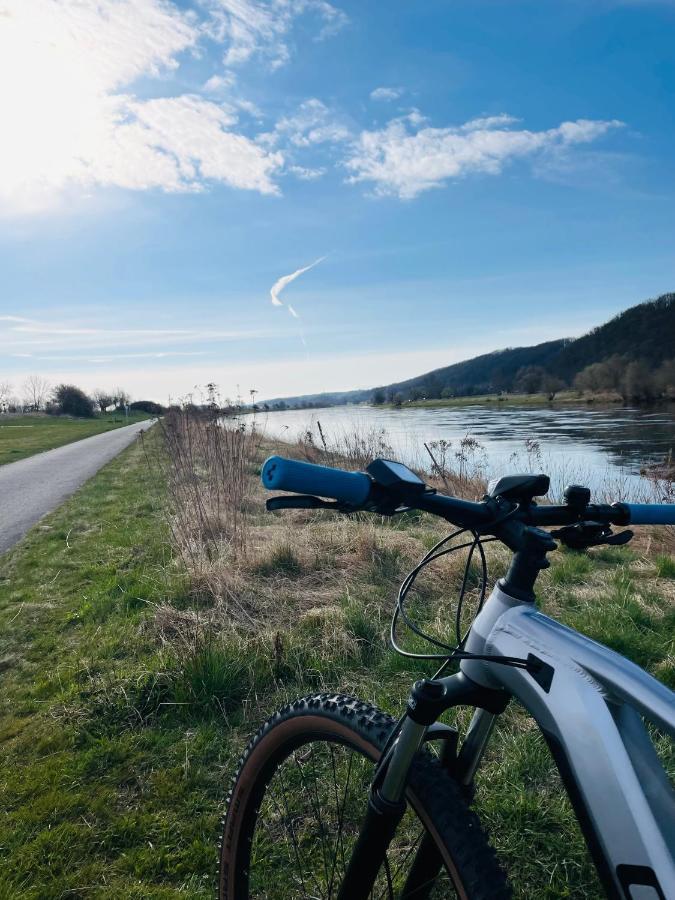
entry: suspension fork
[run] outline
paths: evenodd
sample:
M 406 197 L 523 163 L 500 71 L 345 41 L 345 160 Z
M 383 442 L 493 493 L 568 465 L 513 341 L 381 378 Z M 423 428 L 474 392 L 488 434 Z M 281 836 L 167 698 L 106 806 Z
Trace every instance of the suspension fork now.
M 486 727 L 486 721 L 477 714 L 485 711 L 492 718 L 506 707 L 509 697 L 502 692 L 481 687 L 461 673 L 437 680 L 426 679 L 415 683 L 407 704 L 407 714 L 381 778 L 376 778 L 371 786 L 367 810 L 336 900 L 368 900 L 379 871 L 386 858 L 387 850 L 406 809 L 405 791 L 410 767 L 425 738 L 427 731 L 445 710 L 455 705 L 466 704 L 483 707 L 473 716 L 476 722 L 472 744 L 474 751 L 465 755 L 471 771 L 470 780 L 482 754 L 491 729 Z M 432 839 L 425 835 L 415 859 L 402 896 L 421 900 L 428 895 L 442 864 L 440 855 Z M 448 740 L 446 750 L 454 765 L 456 745 Z M 429 867 L 421 883 L 423 867 L 430 865 L 434 872 L 431 882 Z M 415 883 L 409 879 L 416 870 Z
M 379 871 L 386 857 L 387 850 L 406 809 L 404 794 L 410 766 L 424 739 L 426 726 L 406 717 L 385 770 L 381 785 L 374 782 L 370 791 L 367 811 L 336 900 L 366 900 L 370 896 Z
M 474 776 L 486 747 L 497 717 L 495 713 L 491 713 L 484 709 L 476 709 L 459 754 L 457 754 L 456 741 L 444 740 L 440 758 L 441 765 L 449 772 L 468 793 L 471 789 Z M 443 864 L 442 858 L 435 841 L 429 834 L 425 833 L 416 854 L 406 880 L 401 897 L 405 900 L 427 900 L 432 891 Z

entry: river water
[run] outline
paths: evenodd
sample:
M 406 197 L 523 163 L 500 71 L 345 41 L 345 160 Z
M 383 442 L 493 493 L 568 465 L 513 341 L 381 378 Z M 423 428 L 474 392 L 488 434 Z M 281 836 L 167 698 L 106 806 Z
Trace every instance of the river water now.
M 412 408 L 392 409 L 359 405 L 307 410 L 291 410 L 257 414 L 258 423 L 269 436 L 291 441 L 309 432 L 317 445 L 321 446 L 318 422 L 329 446 L 339 445 L 345 436 L 357 432 L 377 444 L 381 441 L 389 447 L 394 457 L 406 463 L 429 468 L 431 462 L 423 443 L 451 442 L 443 448 L 436 444 L 431 450 L 437 458 L 444 452 L 447 465 L 490 477 L 516 471 L 544 471 L 552 477 L 552 496 L 558 496 L 566 483 L 581 483 L 591 487 L 597 499 L 648 499 L 649 489 L 639 474 L 642 468 L 661 461 L 675 446 L 675 405 L 647 408 L 643 407 L 551 406 L 545 407 L 477 404 L 460 407 Z

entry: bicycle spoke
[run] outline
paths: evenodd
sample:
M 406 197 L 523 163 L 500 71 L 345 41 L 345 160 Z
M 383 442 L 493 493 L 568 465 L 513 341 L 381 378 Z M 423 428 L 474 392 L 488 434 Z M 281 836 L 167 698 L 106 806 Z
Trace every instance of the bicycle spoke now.
M 307 893 L 302 874 L 302 865 L 300 861 L 300 849 L 295 834 L 295 830 L 293 826 L 293 820 L 289 810 L 287 796 L 281 769 L 280 768 L 279 773 L 280 781 L 282 785 L 282 789 L 285 803 L 284 804 L 287 811 L 288 820 L 291 832 L 293 843 L 296 850 L 296 856 L 303 886 L 303 891 Z M 320 889 L 318 882 L 316 882 L 316 886 Z M 316 876 L 314 876 L 314 880 L 316 881 Z
M 325 852 L 325 838 L 320 811 L 320 805 L 318 801 L 318 794 L 316 790 L 317 796 L 317 802 L 315 806 L 312 802 L 312 793 L 306 783 L 302 766 L 300 762 L 294 754 L 294 761 L 298 770 L 304 791 L 309 798 L 311 807 L 313 807 L 313 812 L 318 826 L 322 844 L 322 858 L 326 882 L 328 882 L 328 875 Z M 314 752 L 310 749 L 309 753 Z M 316 786 L 316 777 L 315 779 L 315 788 Z
M 270 881 L 251 882 L 251 899 L 280 900 L 292 896 L 306 900 L 334 900 L 347 868 L 352 848 L 361 825 L 369 790 L 373 763 L 357 751 L 338 742 L 315 740 L 296 749 L 278 765 L 258 814 L 257 847 L 251 858 L 257 860 L 259 876 L 266 871 L 274 874 Z M 410 807 L 394 836 L 369 896 L 375 900 L 394 900 L 399 896 L 425 831 Z M 450 884 L 443 881 L 444 894 L 437 893 L 441 886 L 435 875 L 429 882 L 435 896 L 451 896 Z
M 339 848 L 342 859 L 342 870 L 344 874 L 346 867 L 346 863 L 344 845 L 342 838 L 343 830 L 344 806 L 344 794 L 342 804 L 338 807 L 338 797 L 337 774 L 335 766 L 335 758 L 333 745 L 329 744 L 331 759 L 331 764 L 333 775 L 333 783 L 338 831 L 336 839 L 330 878 L 328 896 L 331 897 L 337 862 L 338 850 Z M 353 755 L 350 754 L 347 778 L 347 784 L 345 788 L 345 796 L 349 784 Z
M 401 871 L 413 852 L 419 845 L 425 833 L 423 829 L 414 842 L 407 851 L 402 861 L 401 861 L 392 875 L 392 883 L 395 883 L 396 877 Z M 384 894 L 380 894 L 377 899 L 378 900 L 384 896 Z

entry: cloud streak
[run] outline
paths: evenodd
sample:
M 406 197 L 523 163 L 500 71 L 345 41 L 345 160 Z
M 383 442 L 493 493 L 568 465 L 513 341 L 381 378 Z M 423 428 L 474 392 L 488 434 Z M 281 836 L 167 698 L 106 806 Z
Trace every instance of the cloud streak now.
M 279 296 L 287 286 L 304 273 L 312 269 L 327 257 L 324 256 L 319 258 L 307 266 L 303 267 L 288 275 L 280 277 L 274 284 L 270 290 L 270 294 L 273 305 L 281 307 L 284 303 Z M 295 318 L 299 318 L 297 313 L 289 304 L 288 309 Z
M 110 348 L 118 348 L 122 345 L 149 353 L 170 353 L 174 356 L 177 351 L 165 349 L 177 344 L 182 346 L 267 339 L 278 333 L 275 329 L 247 329 L 238 330 L 215 327 L 209 329 L 179 328 L 139 328 L 83 327 L 60 320 L 54 321 L 43 321 L 10 315 L 2 315 L 0 319 L 0 340 L 4 352 L 16 354 L 20 352 L 34 353 L 41 347 L 47 352 L 76 351 L 82 354 L 82 358 L 93 354 L 98 355 Z M 159 345 L 161 350 L 151 350 Z

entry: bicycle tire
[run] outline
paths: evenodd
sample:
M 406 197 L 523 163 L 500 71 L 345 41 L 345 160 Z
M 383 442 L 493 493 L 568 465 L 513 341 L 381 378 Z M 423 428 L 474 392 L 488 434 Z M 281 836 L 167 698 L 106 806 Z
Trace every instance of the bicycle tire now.
M 370 776 L 396 721 L 376 707 L 349 696 L 322 692 L 302 698 L 280 709 L 262 726 L 246 747 L 233 778 L 222 823 L 219 849 L 218 900 L 268 900 L 324 897 L 334 900 L 340 882 L 333 879 L 338 855 L 346 852 L 342 838 L 347 797 L 354 759 L 362 760 Z M 431 834 L 442 859 L 444 876 L 462 900 L 510 900 L 512 892 L 477 815 L 467 805 L 459 787 L 431 753 L 425 749 L 416 755 L 410 773 L 406 796 L 408 806 L 426 834 Z M 325 806 L 312 803 L 311 789 L 306 791 L 319 826 L 301 833 L 302 840 L 309 842 L 310 855 L 316 859 L 311 891 L 305 884 L 295 828 L 301 829 L 302 818 L 292 814 L 288 806 L 271 809 L 270 787 L 278 775 L 285 794 L 282 769 L 288 763 L 288 775 L 300 770 L 300 789 L 291 796 L 296 803 L 307 787 L 301 772 L 310 758 L 315 767 L 318 753 L 331 756 L 333 778 L 337 785 L 335 756 L 338 745 L 351 753 L 341 813 L 335 790 L 335 816 L 339 824 L 329 880 L 321 812 L 328 818 L 332 791 Z M 291 828 L 294 860 L 288 860 L 287 871 L 281 872 L 275 854 L 284 852 L 272 829 L 261 851 L 257 851 L 257 834 L 263 841 L 259 815 L 268 803 L 275 828 L 283 820 Z M 396 883 L 388 863 L 385 874 L 390 897 L 396 897 Z M 266 855 L 264 865 L 252 873 L 252 859 L 260 852 Z M 367 800 L 367 793 L 362 797 L 363 809 L 354 813 L 356 830 Z M 321 852 L 325 877 L 321 888 Z M 316 832 L 324 845 L 319 853 Z M 268 877 L 265 866 L 273 883 L 259 884 Z M 294 879 L 292 888 L 283 877 Z M 319 779 L 322 789 L 327 780 Z M 432 896 L 451 896 L 444 892 Z

